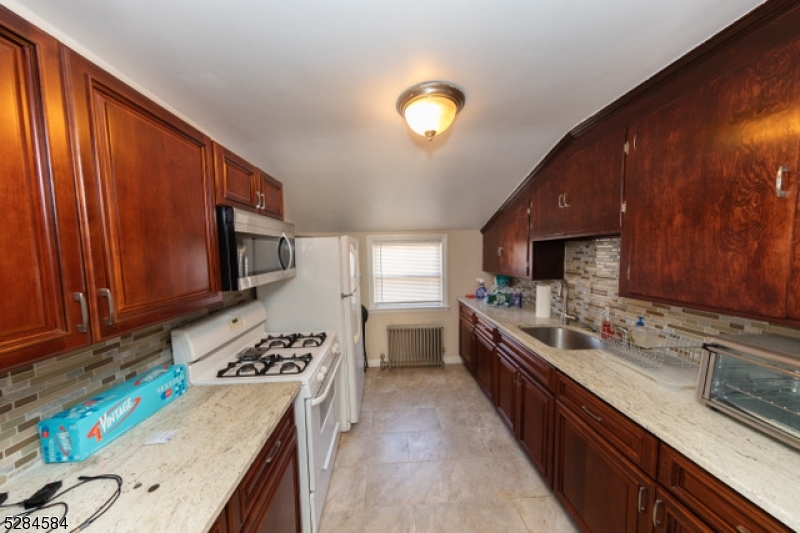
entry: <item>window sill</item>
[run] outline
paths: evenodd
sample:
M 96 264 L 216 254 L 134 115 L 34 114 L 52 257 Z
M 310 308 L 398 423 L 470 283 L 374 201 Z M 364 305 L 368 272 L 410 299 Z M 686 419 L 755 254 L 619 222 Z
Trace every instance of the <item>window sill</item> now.
M 450 305 L 443 305 L 441 306 L 429 306 L 407 307 L 400 307 L 392 308 L 382 307 L 378 308 L 372 307 L 368 309 L 369 314 L 394 313 L 413 312 L 417 313 L 422 312 L 446 312 L 450 310 Z

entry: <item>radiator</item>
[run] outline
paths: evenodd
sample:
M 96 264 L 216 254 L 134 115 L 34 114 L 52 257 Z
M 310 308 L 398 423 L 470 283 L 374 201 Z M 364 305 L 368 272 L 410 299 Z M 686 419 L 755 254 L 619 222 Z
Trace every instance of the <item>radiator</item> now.
M 381 369 L 387 367 L 392 368 L 418 366 L 443 366 L 443 326 L 432 324 L 420 324 L 418 325 L 387 325 L 388 347 L 388 363 L 382 353 L 381 358 Z

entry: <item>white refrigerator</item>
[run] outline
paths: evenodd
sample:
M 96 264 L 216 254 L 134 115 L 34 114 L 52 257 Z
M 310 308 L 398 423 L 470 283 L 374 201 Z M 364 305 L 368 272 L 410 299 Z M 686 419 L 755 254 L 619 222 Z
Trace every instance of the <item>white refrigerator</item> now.
M 336 330 L 344 359 L 341 386 L 342 395 L 340 406 L 342 431 L 348 431 L 352 423 L 359 421 L 364 386 L 365 366 L 361 312 L 360 271 L 359 260 L 359 243 L 356 238 L 348 236 L 335 237 L 297 237 L 295 243 L 296 277 L 258 287 L 258 297 L 265 305 L 267 314 L 266 325 L 268 331 L 279 332 Z

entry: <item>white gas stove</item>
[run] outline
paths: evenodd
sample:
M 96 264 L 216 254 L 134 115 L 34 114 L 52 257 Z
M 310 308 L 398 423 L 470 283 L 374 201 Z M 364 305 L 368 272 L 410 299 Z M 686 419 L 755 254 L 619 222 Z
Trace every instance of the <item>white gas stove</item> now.
M 335 332 L 267 332 L 265 307 L 258 300 L 231 308 L 189 325 L 171 331 L 174 363 L 187 365 L 187 380 L 193 385 L 229 385 L 239 383 L 252 383 L 298 381 L 302 387 L 293 405 L 298 435 L 298 461 L 300 473 L 301 511 L 304 532 L 316 533 L 332 471 L 337 447 L 340 422 L 339 370 L 341 363 L 341 355 Z

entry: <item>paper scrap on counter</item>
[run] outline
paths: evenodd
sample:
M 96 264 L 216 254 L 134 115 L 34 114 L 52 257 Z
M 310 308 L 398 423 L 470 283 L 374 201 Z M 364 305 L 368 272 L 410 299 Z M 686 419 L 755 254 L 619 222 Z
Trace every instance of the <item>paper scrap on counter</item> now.
M 145 443 L 145 445 L 165 444 L 171 441 L 179 432 L 179 430 L 169 430 L 167 431 L 162 431 L 154 433 Z

